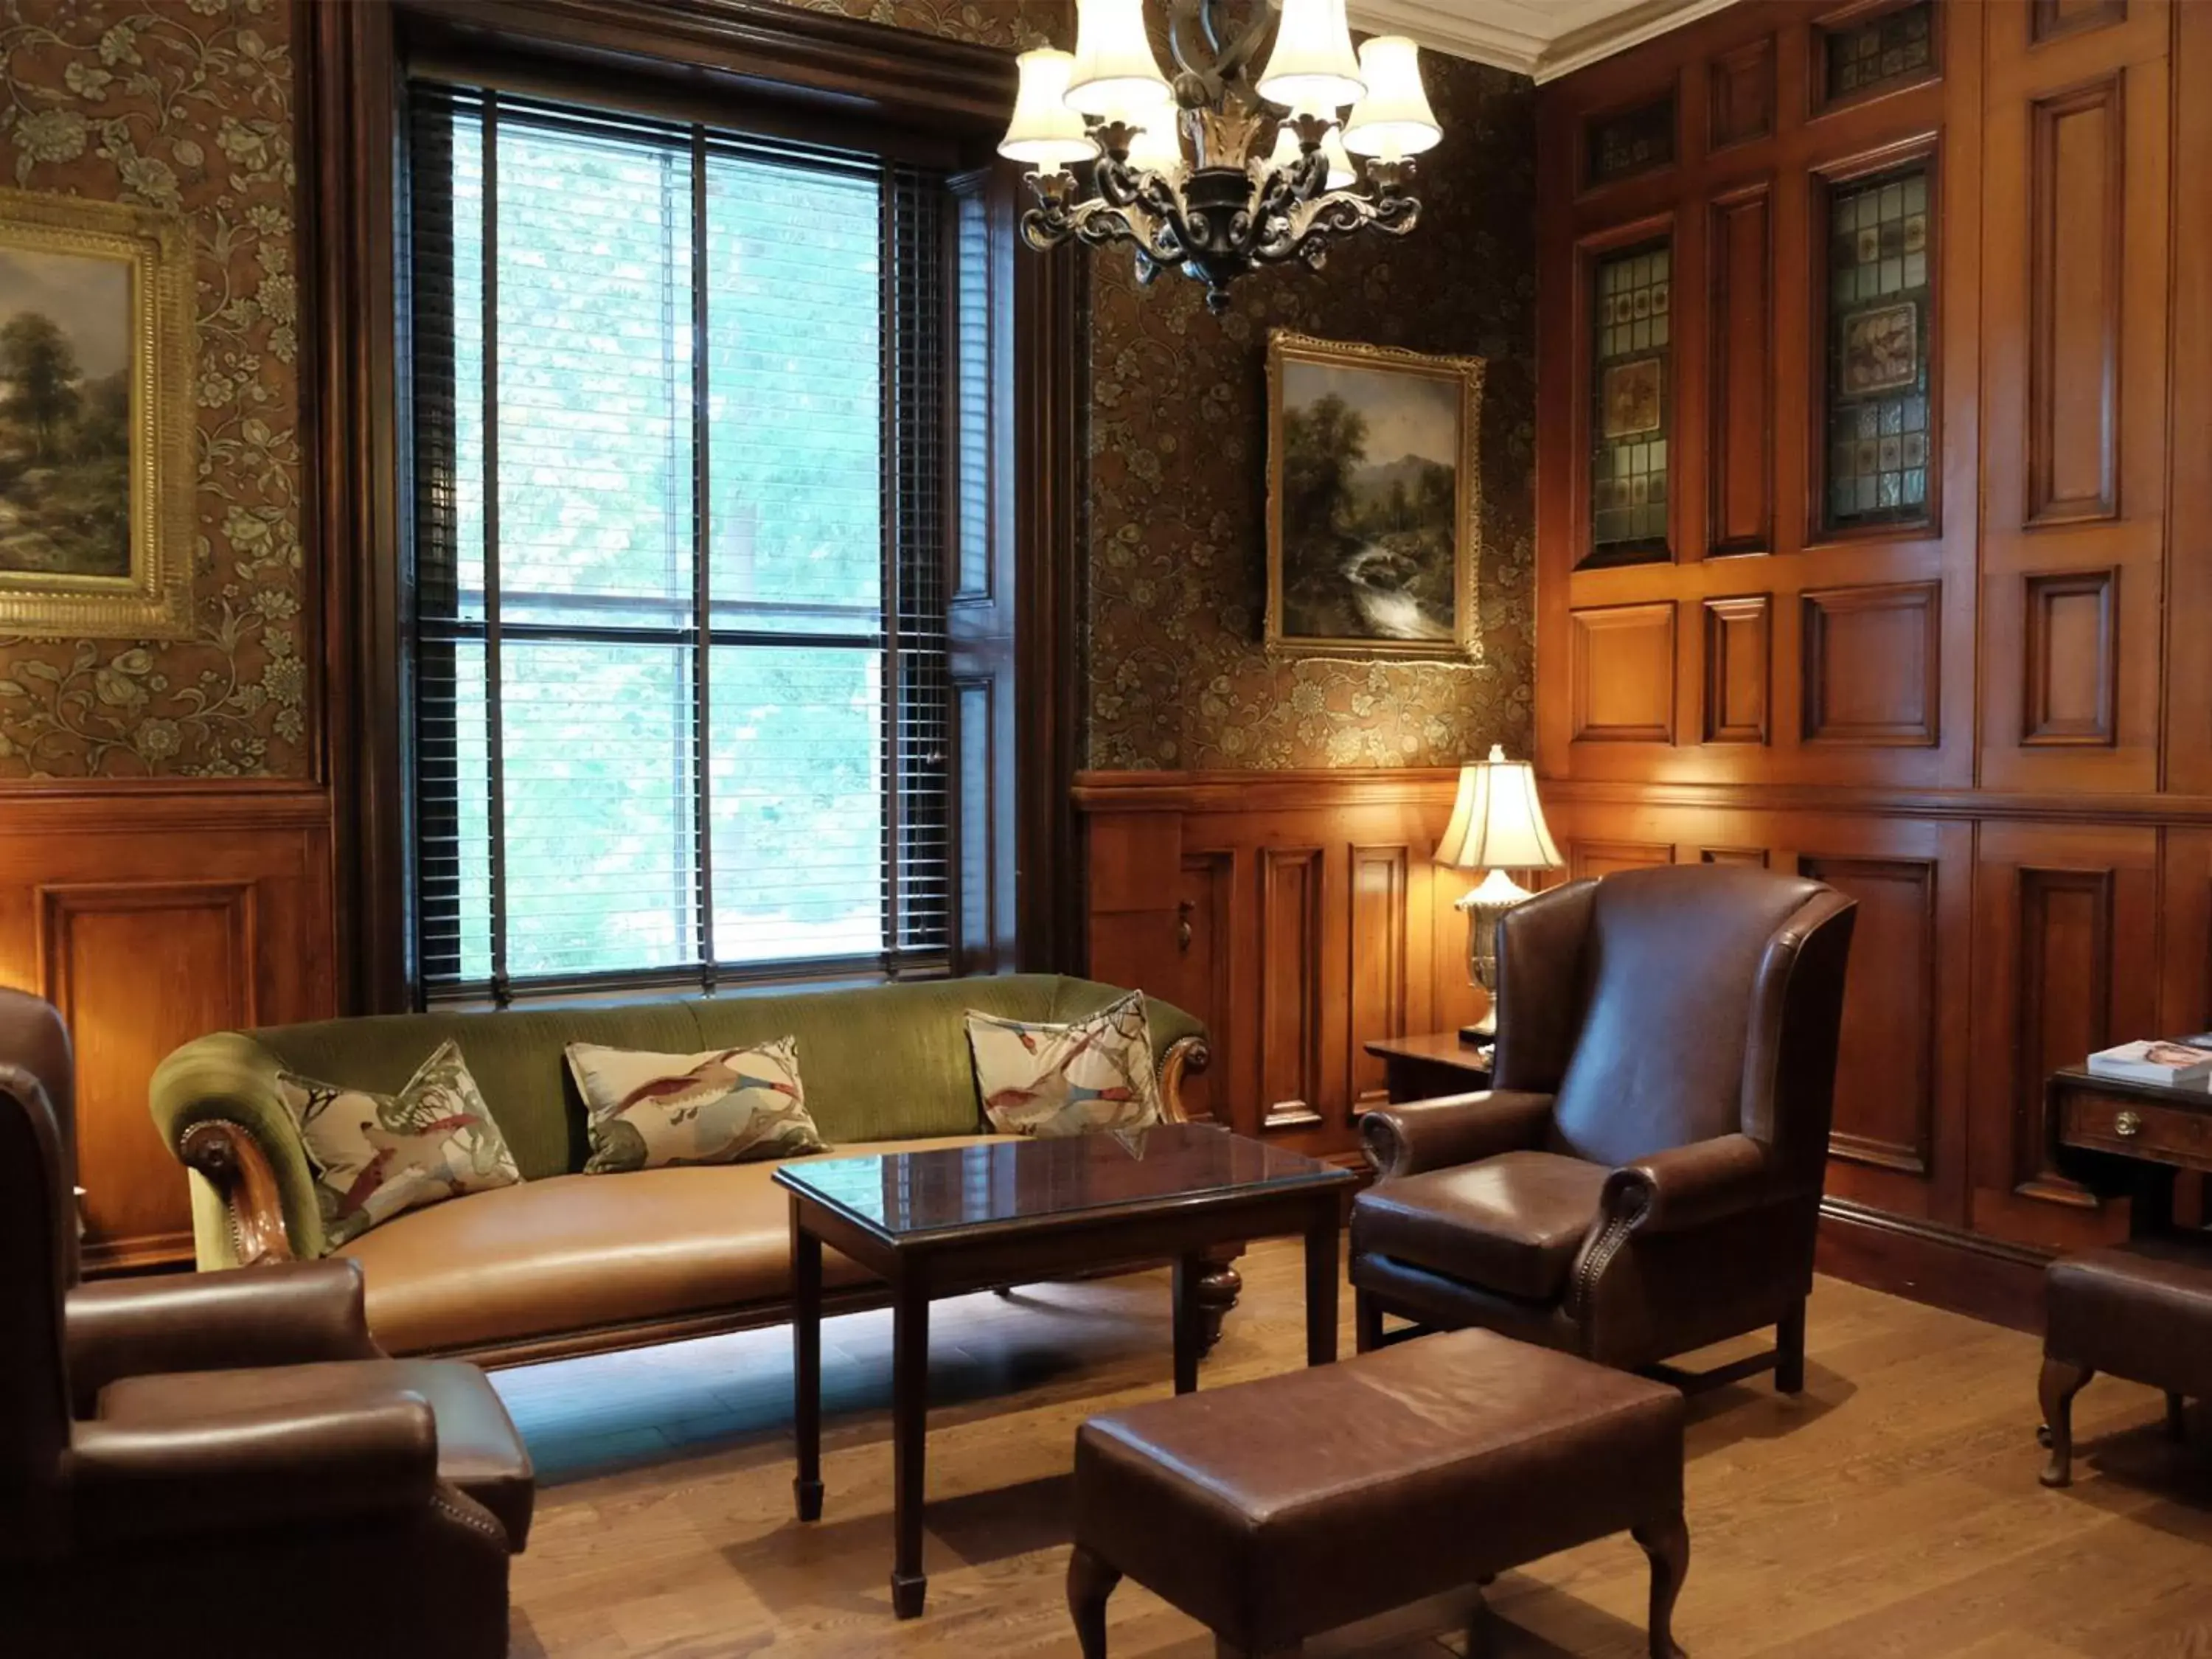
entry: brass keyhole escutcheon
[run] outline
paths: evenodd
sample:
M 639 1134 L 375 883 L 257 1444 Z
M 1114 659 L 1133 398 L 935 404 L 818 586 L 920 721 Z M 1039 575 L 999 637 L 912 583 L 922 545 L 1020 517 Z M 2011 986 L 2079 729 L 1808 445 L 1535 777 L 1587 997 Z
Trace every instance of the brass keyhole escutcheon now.
M 2116 1115 L 2113 1127 L 2116 1133 L 2124 1138 L 2131 1138 L 2139 1133 L 2142 1127 L 2142 1121 L 2139 1114 L 2132 1110 L 2123 1110 Z

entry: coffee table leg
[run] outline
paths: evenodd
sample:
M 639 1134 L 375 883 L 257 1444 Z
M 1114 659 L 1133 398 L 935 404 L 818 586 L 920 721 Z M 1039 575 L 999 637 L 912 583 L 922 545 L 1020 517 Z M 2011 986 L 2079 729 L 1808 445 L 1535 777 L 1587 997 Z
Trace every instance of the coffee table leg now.
M 911 1276 L 902 1273 L 894 1285 L 893 1433 L 895 1467 L 895 1559 L 891 1583 L 894 1611 L 900 1620 L 917 1617 L 924 1606 L 927 1580 L 922 1570 L 922 1540 L 927 1400 L 928 1302 L 925 1288 Z
M 1333 1363 L 1337 1356 L 1340 1264 L 1339 1247 L 1340 1224 L 1337 1195 L 1332 1191 L 1309 1225 L 1305 1238 L 1308 1363 L 1310 1366 Z
M 803 1228 L 794 1199 L 791 1225 L 793 1288 L 794 1424 L 797 1445 L 797 1472 L 793 1485 L 798 1517 L 802 1522 L 817 1521 L 821 1513 L 824 1489 L 820 1476 L 820 1332 L 822 1285 L 822 1246 L 819 1239 Z
M 1175 1392 L 1179 1395 L 1194 1391 L 1198 1384 L 1200 1358 L 1205 1346 L 1203 1310 L 1199 1303 L 1198 1284 L 1211 1267 L 1201 1255 L 1178 1256 L 1172 1266 L 1172 1324 Z

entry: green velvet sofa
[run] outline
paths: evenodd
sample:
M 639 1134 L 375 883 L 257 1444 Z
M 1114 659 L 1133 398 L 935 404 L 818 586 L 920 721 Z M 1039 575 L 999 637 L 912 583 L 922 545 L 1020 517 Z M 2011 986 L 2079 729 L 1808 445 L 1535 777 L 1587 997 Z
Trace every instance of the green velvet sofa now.
M 562 1056 L 571 1041 L 679 1054 L 796 1036 L 807 1107 L 836 1154 L 991 1141 L 974 1082 L 963 1017 L 969 1009 L 1026 1021 L 1071 1021 L 1124 994 L 1115 988 L 1060 975 L 1014 975 L 782 994 L 740 994 L 597 1006 L 380 1016 L 207 1036 L 175 1050 L 155 1073 L 149 1103 L 159 1130 L 191 1175 L 198 1261 L 203 1269 L 339 1253 L 362 1264 L 370 1328 L 390 1352 L 465 1355 L 489 1364 L 517 1363 L 775 1322 L 788 1316 L 789 1265 L 787 1204 L 768 1162 L 585 1176 L 586 1115 Z M 276 1088 L 280 1070 L 379 1092 L 394 1091 L 446 1039 L 456 1039 L 525 1180 L 407 1212 L 331 1252 L 326 1246 L 305 1152 Z M 1207 1060 L 1204 1029 L 1184 1012 L 1157 1000 L 1148 1003 L 1154 1054 L 1170 1116 L 1183 1117 L 1179 1084 Z M 831 1251 L 824 1266 L 833 1307 L 866 1305 L 877 1289 L 854 1265 Z M 1235 1298 L 1236 1273 L 1222 1263 L 1206 1288 L 1215 1321 Z

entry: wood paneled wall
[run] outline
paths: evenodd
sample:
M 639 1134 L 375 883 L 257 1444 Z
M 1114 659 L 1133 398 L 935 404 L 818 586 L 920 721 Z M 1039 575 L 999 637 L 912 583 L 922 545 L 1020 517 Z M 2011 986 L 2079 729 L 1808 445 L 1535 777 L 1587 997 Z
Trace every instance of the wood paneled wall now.
M 1212 1065 L 1185 1090 L 1192 1105 L 1248 1133 L 1264 1134 L 1316 1155 L 1350 1158 L 1356 1152 L 1355 1109 L 1384 1098 L 1382 1066 L 1363 1047 L 1374 1038 L 1451 1028 L 1480 1016 L 1482 994 L 1468 981 L 1466 920 L 1453 906 L 1468 883 L 1431 861 L 1451 807 L 1456 775 L 1449 771 L 1085 774 L 1076 793 L 1087 829 L 1089 973 L 1103 981 L 1140 987 L 1205 1018 L 1214 1042 Z
M 2041 1111 L 2044 1073 L 2105 1043 L 2212 1024 L 2212 479 L 2201 441 L 2212 413 L 2212 228 L 2194 196 L 2212 167 L 2212 6 L 2154 0 L 1936 0 L 1929 67 L 1835 98 L 1824 56 L 1855 28 L 1905 9 L 1891 0 L 1836 6 L 1761 3 L 1739 5 L 1546 88 L 1540 94 L 1539 763 L 1547 809 L 1578 872 L 1648 861 L 1752 859 L 1826 879 L 1860 901 L 1829 1186 L 1831 1259 L 1861 1274 L 2022 1318 L 2033 1316 L 2032 1264 L 2124 1224 L 2048 1167 Z M 1931 168 L 1929 509 L 1923 524 L 1824 532 L 1829 204 L 1836 187 L 1917 156 Z M 1668 415 L 1668 548 L 1655 562 L 1589 568 L 1593 256 L 1661 236 L 1671 244 L 1674 295 Z M 1674 106 L 1673 160 L 1593 189 L 1584 165 L 1592 124 L 1667 98 Z
M 186 1182 L 148 1114 L 147 1079 L 173 1047 L 210 1030 L 325 1017 L 335 1009 L 329 797 L 313 786 L 236 781 L 219 785 L 27 787 L 9 790 L 0 823 L 0 983 L 33 991 L 55 1003 L 70 1023 L 76 1049 L 78 1152 L 88 1269 L 149 1267 L 191 1261 L 191 1227 Z

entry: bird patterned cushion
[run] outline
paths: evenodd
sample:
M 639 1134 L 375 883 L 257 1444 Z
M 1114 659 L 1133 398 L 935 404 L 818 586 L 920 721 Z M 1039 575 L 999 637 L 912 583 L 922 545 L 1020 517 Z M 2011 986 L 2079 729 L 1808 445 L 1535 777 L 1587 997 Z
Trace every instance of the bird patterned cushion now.
M 1055 1137 L 1138 1127 L 1161 1121 L 1164 1118 L 1142 993 L 1133 992 L 1082 1020 L 1063 1024 L 1025 1023 L 969 1011 L 966 1022 L 981 1103 L 994 1128 L 1002 1133 Z
M 311 1166 L 328 1249 L 336 1249 L 404 1212 L 468 1193 L 516 1184 L 522 1179 L 503 1135 L 483 1099 L 456 1042 L 448 1040 L 431 1054 L 401 1090 L 387 1096 L 284 1073 L 279 1074 L 279 1094 L 297 1127 Z
M 787 1036 L 763 1045 L 678 1056 L 573 1042 L 566 1049 L 568 1063 L 586 1104 L 592 1151 L 584 1172 L 603 1174 L 675 1165 L 723 1164 L 781 1158 L 827 1149 L 805 1104 L 794 1038 Z

